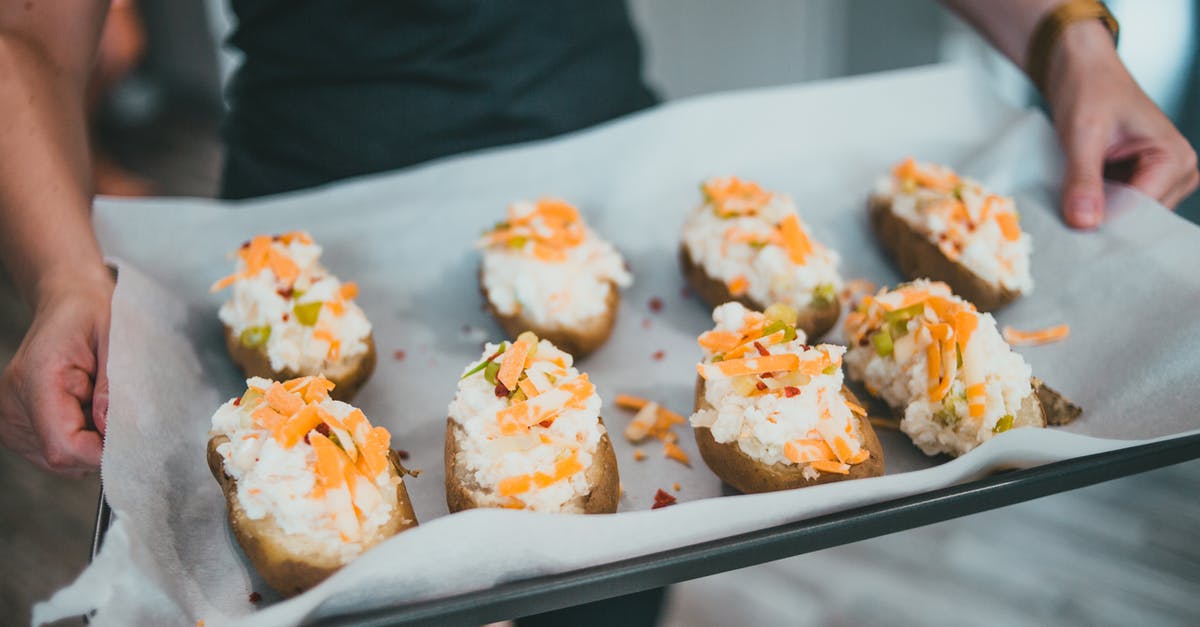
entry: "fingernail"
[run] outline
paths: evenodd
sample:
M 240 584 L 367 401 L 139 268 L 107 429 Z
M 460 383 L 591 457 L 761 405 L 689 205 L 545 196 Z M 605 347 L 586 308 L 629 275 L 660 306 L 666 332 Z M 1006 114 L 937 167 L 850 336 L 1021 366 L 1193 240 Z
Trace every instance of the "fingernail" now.
M 1068 207 L 1068 213 L 1071 220 L 1076 227 L 1083 228 L 1094 228 L 1098 227 L 1101 221 L 1101 212 L 1098 204 L 1094 198 L 1077 198 L 1072 201 Z

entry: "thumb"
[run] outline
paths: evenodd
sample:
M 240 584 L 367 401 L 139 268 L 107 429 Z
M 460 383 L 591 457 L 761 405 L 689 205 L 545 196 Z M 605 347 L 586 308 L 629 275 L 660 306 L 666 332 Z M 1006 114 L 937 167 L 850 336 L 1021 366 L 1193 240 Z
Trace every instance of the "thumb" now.
M 1103 168 L 1105 147 L 1102 130 L 1095 128 L 1089 128 L 1067 139 L 1064 143 L 1066 154 L 1066 171 L 1063 185 L 1062 210 L 1065 222 L 1071 227 L 1079 229 L 1095 229 L 1102 223 L 1104 214 Z

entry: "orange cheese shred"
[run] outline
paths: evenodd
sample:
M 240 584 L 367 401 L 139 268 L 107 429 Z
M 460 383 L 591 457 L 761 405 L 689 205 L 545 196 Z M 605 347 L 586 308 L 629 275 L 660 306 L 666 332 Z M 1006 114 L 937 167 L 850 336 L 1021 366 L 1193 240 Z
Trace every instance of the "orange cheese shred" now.
M 803 265 L 807 257 L 813 250 L 812 244 L 801 225 L 798 216 L 794 214 L 788 214 L 779 225 L 785 248 L 791 261 L 798 265 Z
M 1015 241 L 1020 238 L 1021 232 L 1017 217 L 1014 213 L 1005 211 L 1006 212 L 998 212 L 994 214 L 994 218 L 1001 230 L 1001 232 L 1005 239 L 1009 241 Z
M 812 468 L 819 471 L 834 474 L 849 474 L 850 466 L 844 463 L 833 461 L 815 461 L 811 463 Z
M 784 353 L 740 359 L 727 360 L 710 364 L 698 364 L 697 367 L 700 375 L 705 379 L 730 377 L 743 375 L 782 371 L 793 371 L 800 368 L 801 362 L 798 355 L 789 353 Z
M 513 343 L 503 355 L 501 365 L 496 377 L 509 391 L 517 389 L 517 381 L 524 366 L 530 347 L 526 341 L 518 341 Z
M 1021 331 L 1009 326 L 1005 326 L 1002 332 L 1005 340 L 1012 346 L 1030 346 L 1046 344 L 1064 340 L 1069 336 L 1070 328 L 1068 324 L 1062 324 L 1042 329 L 1031 331 Z

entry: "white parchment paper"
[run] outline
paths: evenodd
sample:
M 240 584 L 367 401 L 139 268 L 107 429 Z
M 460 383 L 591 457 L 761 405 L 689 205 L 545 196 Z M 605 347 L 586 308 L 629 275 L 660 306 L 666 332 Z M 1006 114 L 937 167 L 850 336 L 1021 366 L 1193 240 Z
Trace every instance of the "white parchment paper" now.
M 485 588 L 499 582 L 576 569 L 951 485 L 1003 465 L 1034 465 L 1197 430 L 1200 401 L 1200 230 L 1130 189 L 1109 188 L 1108 203 L 1118 216 L 1096 234 L 1073 233 L 1060 224 L 1055 207 L 1060 164 L 1051 129 L 1042 115 L 1004 105 L 968 69 L 938 67 L 797 87 L 734 93 L 675 103 L 564 138 L 448 160 L 425 167 L 255 202 L 227 203 L 193 200 L 99 201 L 95 221 L 105 250 L 121 264 L 113 311 L 110 361 L 111 403 L 102 479 L 116 518 L 100 557 L 72 585 L 35 609 L 35 622 L 98 608 L 95 624 L 278 624 L 348 608 L 426 599 Z M 699 199 L 697 184 L 710 175 L 735 173 L 794 196 L 817 237 L 842 253 L 844 274 L 889 284 L 899 279 L 870 237 L 863 202 L 876 177 L 907 154 L 948 163 L 1017 198 L 1024 226 L 1034 235 L 1036 292 L 1000 313 L 999 322 L 1025 328 L 1071 323 L 1067 342 L 1022 350 L 1037 374 L 1087 409 L 1082 419 L 1067 428 L 1010 431 L 954 462 L 923 457 L 903 436 L 882 432 L 888 476 L 771 494 L 723 497 L 721 483 L 700 460 L 689 431 L 679 430 L 692 468 L 662 458 L 659 445 L 647 445 L 648 460 L 634 462 L 632 445 L 614 436 L 625 495 L 616 516 L 568 517 L 505 511 L 474 511 L 446 517 L 442 470 L 444 417 L 461 369 L 499 329 L 481 312 L 472 242 L 515 199 L 559 195 L 581 206 L 590 224 L 624 251 L 635 273 L 610 344 L 582 363 L 606 401 L 605 420 L 619 434 L 630 416 L 610 404 L 618 392 L 647 396 L 689 414 L 698 333 L 712 325 L 707 308 L 685 295 L 675 256 L 683 216 Z M 376 424 L 386 425 L 422 476 L 407 481 L 421 525 L 373 550 L 318 587 L 287 602 L 276 602 L 228 533 L 222 497 L 204 462 L 209 417 L 221 401 L 240 392 L 241 379 L 224 353 L 216 310 L 222 298 L 206 288 L 229 270 L 228 252 L 254 234 L 307 228 L 325 248 L 326 266 L 361 285 L 361 303 L 374 324 L 381 364 L 356 401 Z M 649 512 L 658 488 L 674 492 L 681 504 Z M 649 311 L 649 299 L 662 299 L 662 312 Z M 257 606 L 248 601 L 251 590 L 265 596 Z

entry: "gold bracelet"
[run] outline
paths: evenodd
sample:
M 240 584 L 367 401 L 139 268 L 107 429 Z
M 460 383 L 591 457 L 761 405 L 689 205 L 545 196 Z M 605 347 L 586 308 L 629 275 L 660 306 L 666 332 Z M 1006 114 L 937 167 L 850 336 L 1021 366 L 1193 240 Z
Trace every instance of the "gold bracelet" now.
M 1046 82 L 1050 56 L 1065 29 L 1075 22 L 1093 19 L 1099 19 L 1112 35 L 1115 47 L 1119 34 L 1119 23 L 1101 0 L 1067 0 L 1041 18 L 1030 40 L 1026 57 L 1026 65 L 1029 76 L 1041 93 L 1045 93 Z

